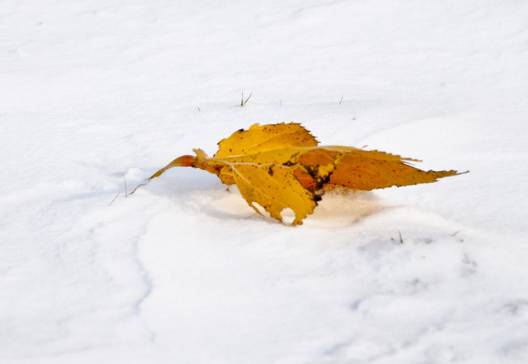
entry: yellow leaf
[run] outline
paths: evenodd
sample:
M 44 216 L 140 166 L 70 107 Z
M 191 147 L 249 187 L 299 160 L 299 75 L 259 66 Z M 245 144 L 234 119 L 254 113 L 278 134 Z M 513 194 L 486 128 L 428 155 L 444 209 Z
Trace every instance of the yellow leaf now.
M 399 156 L 379 151 L 367 151 L 351 147 L 322 147 L 311 150 L 303 154 L 299 159 L 299 163 L 309 170 L 315 170 L 315 177 L 323 179 L 324 187 L 329 188 L 340 186 L 356 190 L 369 190 L 397 186 L 401 186 L 434 182 L 439 178 L 455 175 L 459 173 L 453 170 L 445 171 L 424 171 L 407 164 L 412 161 L 418 162 L 418 160 Z
M 292 209 L 295 214 L 294 225 L 301 224 L 303 219 L 312 212 L 316 205 L 313 194 L 304 188 L 293 175 L 293 171 L 291 167 L 279 165 L 274 165 L 267 168 L 263 168 L 257 164 L 238 164 L 232 166 L 233 172 L 234 180 L 241 194 L 247 202 L 255 211 L 259 212 L 253 203 L 255 202 L 262 206 L 275 219 L 282 221 L 281 213 L 284 209 L 288 208 Z
M 406 158 L 380 151 L 367 151 L 352 147 L 338 146 L 318 147 L 318 141 L 303 127 L 298 122 L 262 125 L 254 124 L 247 130 L 241 129 L 219 143 L 219 149 L 213 157 L 208 157 L 201 149 L 195 149 L 196 157 L 186 155 L 176 159 L 152 175 L 149 180 L 159 176 L 170 168 L 178 166 L 189 166 L 202 169 L 215 174 L 226 184 L 236 184 L 242 196 L 255 211 L 260 213 L 255 204 L 262 206 L 273 218 L 282 221 L 281 212 L 289 207 L 295 214 L 294 225 L 301 224 L 304 218 L 312 213 L 325 190 L 338 186 L 356 190 L 369 190 L 373 189 L 433 182 L 442 177 L 457 175 L 458 171 L 424 171 L 407 164 L 418 160 Z
M 261 152 L 292 147 L 312 147 L 318 144 L 317 140 L 303 127 L 298 123 L 281 123 L 277 124 L 272 124 L 264 125 L 254 124 L 247 130 L 241 129 L 235 132 L 229 137 L 218 142 L 219 149 L 213 158 L 221 158 L 243 156 L 257 152 Z

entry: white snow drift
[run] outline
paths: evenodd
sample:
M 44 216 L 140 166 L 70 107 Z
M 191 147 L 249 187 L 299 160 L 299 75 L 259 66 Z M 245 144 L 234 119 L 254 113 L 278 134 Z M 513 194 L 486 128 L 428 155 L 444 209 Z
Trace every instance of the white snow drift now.
M 528 118 L 528 2 L 510 0 L 404 1 L 377 0 L 237 1 L 112 1 L 4 0 L 0 2 L 0 159 L 3 179 L 0 185 L 0 363 L 263 363 L 297 364 L 314 363 L 524 363 L 528 361 L 528 193 L 528 138 L 525 131 Z M 422 168 L 471 170 L 470 174 L 444 179 L 436 184 L 345 195 L 328 195 L 303 226 L 291 228 L 254 214 L 235 191 L 227 192 L 214 176 L 192 169 L 175 169 L 126 199 L 123 194 L 174 157 L 199 146 L 212 153 L 219 139 L 255 122 L 300 121 L 326 144 L 363 145 L 425 160 Z M 254 94 L 245 107 L 238 107 L 241 91 Z

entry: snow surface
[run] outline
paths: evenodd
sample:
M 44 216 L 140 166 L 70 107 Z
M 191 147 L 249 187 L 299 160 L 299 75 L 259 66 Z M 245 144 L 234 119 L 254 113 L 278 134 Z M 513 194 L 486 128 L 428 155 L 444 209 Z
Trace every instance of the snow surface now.
M 343 363 L 528 363 L 528 137 L 528 1 L 516 0 L 393 1 L 389 0 L 220 1 L 194 0 L 106 1 L 0 0 L 0 158 L 3 182 L 0 186 L 0 363 L 254 363 L 258 364 Z M 301 228 L 286 227 L 254 214 L 235 191 L 227 192 L 214 176 L 192 169 L 175 169 L 125 200 L 123 194 L 169 160 L 198 146 L 212 153 L 219 139 L 249 124 L 299 120 L 326 144 L 363 145 L 423 159 L 423 168 L 471 170 L 470 174 L 442 180 L 436 184 L 345 195 L 328 195 Z M 238 107 L 241 90 L 254 93 L 245 108 Z

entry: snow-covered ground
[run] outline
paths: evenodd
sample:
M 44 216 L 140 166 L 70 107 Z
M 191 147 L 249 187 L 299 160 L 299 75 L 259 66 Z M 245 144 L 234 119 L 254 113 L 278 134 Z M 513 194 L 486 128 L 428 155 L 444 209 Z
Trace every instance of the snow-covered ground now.
M 341 0 L 264 1 L 164 0 L 120 1 L 0 0 L 0 248 L 0 364 L 132 363 L 339 364 L 366 363 L 528 363 L 528 357 L 528 72 L 528 2 L 519 0 Z M 471 170 L 470 174 L 444 179 L 437 183 L 370 193 L 327 196 L 303 226 L 291 228 L 254 214 L 235 191 L 227 192 L 214 176 L 194 169 L 175 169 L 126 199 L 123 194 L 171 159 L 199 146 L 212 154 L 218 140 L 254 122 L 300 121 L 325 144 L 364 145 L 425 160 L 423 168 Z M 239 107 L 241 89 L 253 95 L 245 108 Z

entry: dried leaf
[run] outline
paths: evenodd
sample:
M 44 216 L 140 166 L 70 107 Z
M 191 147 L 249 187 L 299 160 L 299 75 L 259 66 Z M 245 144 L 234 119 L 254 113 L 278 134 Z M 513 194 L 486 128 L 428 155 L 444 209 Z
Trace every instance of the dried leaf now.
M 254 124 L 247 130 L 240 129 L 227 138 L 220 141 L 218 150 L 213 157 L 208 157 L 201 149 L 194 149 L 196 156 L 185 155 L 177 158 L 151 176 L 149 180 L 159 176 L 169 169 L 178 166 L 188 166 L 203 169 L 217 175 L 224 184 L 236 184 L 241 194 L 247 202 L 256 212 L 260 213 L 255 203 L 261 205 L 274 218 L 282 222 L 281 212 L 288 207 L 295 213 L 294 225 L 301 224 L 304 218 L 313 212 L 324 191 L 339 186 L 356 190 L 369 190 L 394 186 L 401 186 L 434 182 L 440 178 L 460 174 L 455 170 L 441 171 L 423 171 L 408 164 L 419 161 L 379 151 L 368 151 L 352 147 L 338 146 L 319 147 L 316 139 L 303 127 L 297 123 L 281 123 L 264 125 Z

